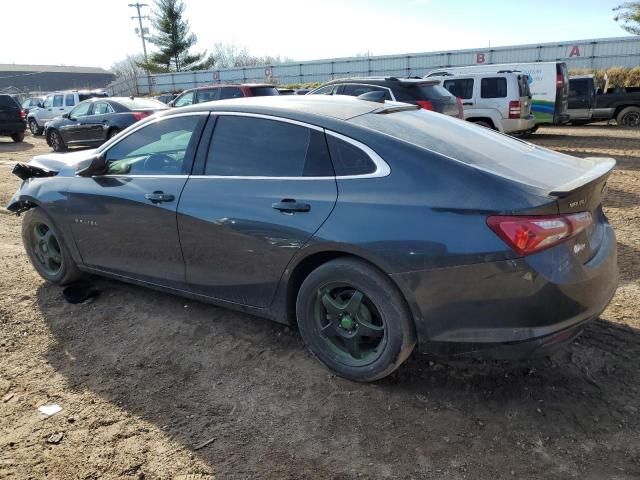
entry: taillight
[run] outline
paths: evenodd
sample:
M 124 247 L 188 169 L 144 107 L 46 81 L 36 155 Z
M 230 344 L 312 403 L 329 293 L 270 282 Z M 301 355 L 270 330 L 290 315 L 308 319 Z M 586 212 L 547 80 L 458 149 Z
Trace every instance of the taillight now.
M 134 119 L 137 121 L 139 121 L 148 116 L 151 115 L 151 112 L 132 112 L 133 114 Z
M 459 113 L 459 118 L 464 120 L 464 110 L 462 100 L 460 97 L 456 97 Z
M 429 110 L 433 111 L 433 106 L 432 102 L 425 100 L 419 100 L 415 102 L 423 109 Z
M 521 117 L 521 104 L 519 100 L 514 100 L 516 101 L 510 101 L 509 104 L 509 117 L 510 119 L 519 118 Z
M 575 213 L 577 214 L 545 216 L 488 216 L 487 221 L 488 226 L 518 254 L 524 256 L 538 252 L 556 245 L 580 233 L 592 223 L 592 215 L 588 212 Z
M 558 89 L 562 89 L 564 86 L 564 78 L 562 74 L 560 73 L 558 73 L 556 79 L 556 88 Z
M 21 109 L 19 113 L 20 119 L 24 119 L 26 118 L 26 114 L 24 110 L 25 109 Z

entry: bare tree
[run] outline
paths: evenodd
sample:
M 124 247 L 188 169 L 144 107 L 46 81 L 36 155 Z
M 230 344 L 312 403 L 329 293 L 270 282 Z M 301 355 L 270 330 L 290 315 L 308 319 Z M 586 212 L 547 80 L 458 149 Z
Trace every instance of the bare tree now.
M 137 79 L 140 77 L 145 75 L 145 70 L 139 65 L 144 62 L 144 57 L 141 53 L 134 55 L 129 55 L 124 59 L 114 63 L 111 67 L 111 71 L 117 76 L 118 91 L 130 95 L 134 95 L 138 93 L 138 88 Z

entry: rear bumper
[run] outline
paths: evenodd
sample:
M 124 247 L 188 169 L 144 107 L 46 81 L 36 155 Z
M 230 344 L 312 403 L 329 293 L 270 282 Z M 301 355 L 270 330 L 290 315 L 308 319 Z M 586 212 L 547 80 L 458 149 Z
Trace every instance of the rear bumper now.
M 505 133 L 517 133 L 529 131 L 535 127 L 536 123 L 535 117 L 532 115 L 526 116 L 528 117 L 517 119 L 503 119 L 502 122 L 503 128 Z
M 11 135 L 16 133 L 20 133 L 25 131 L 27 127 L 26 120 L 19 121 L 5 122 L 0 123 L 0 135 Z
M 610 226 L 606 224 L 603 242 L 595 256 L 585 264 L 577 262 L 572 249 L 561 245 L 529 257 L 505 261 L 469 265 L 392 275 L 397 283 L 405 290 L 414 314 L 419 343 L 424 350 L 436 353 L 444 351 L 449 355 L 476 354 L 485 351 L 512 350 L 525 356 L 542 347 L 570 339 L 582 329 L 585 323 L 596 318 L 606 307 L 615 293 L 618 277 L 615 236 Z

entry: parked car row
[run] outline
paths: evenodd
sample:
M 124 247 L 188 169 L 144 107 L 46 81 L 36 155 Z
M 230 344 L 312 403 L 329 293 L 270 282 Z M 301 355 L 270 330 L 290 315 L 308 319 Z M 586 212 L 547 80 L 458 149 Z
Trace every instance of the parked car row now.
M 41 104 L 37 105 L 38 108 L 31 107 L 27 119 L 30 131 L 34 135 L 40 135 L 44 132 L 46 123 L 50 120 L 69 112 L 70 110 L 81 102 L 87 99 L 97 97 L 107 97 L 108 95 L 102 91 L 80 91 L 74 90 L 68 91 L 54 92 L 46 96 Z

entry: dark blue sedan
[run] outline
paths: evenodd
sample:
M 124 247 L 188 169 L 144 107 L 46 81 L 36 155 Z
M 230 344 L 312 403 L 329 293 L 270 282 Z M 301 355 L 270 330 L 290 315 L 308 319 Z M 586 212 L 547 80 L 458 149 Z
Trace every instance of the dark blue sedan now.
M 34 268 L 48 281 L 62 285 L 77 281 L 84 272 L 107 276 L 297 325 L 305 342 L 316 357 L 337 374 L 358 381 L 378 380 L 398 368 L 418 344 L 425 351 L 448 355 L 470 354 L 497 357 L 528 356 L 546 347 L 570 340 L 606 308 L 617 287 L 616 240 L 602 209 L 606 181 L 616 161 L 605 158 L 578 158 L 556 153 L 450 117 L 396 102 L 376 103 L 353 97 L 281 96 L 213 102 L 161 113 L 137 123 L 96 150 L 40 156 L 13 171 L 25 181 L 7 208 L 23 215 L 23 242 Z
M 94 98 L 81 102 L 67 114 L 46 123 L 45 128 L 45 138 L 48 144 L 57 152 L 65 151 L 72 146 L 98 146 L 141 119 L 160 111 L 168 109 L 166 105 L 154 99 L 127 97 L 112 97 L 108 98 Z

